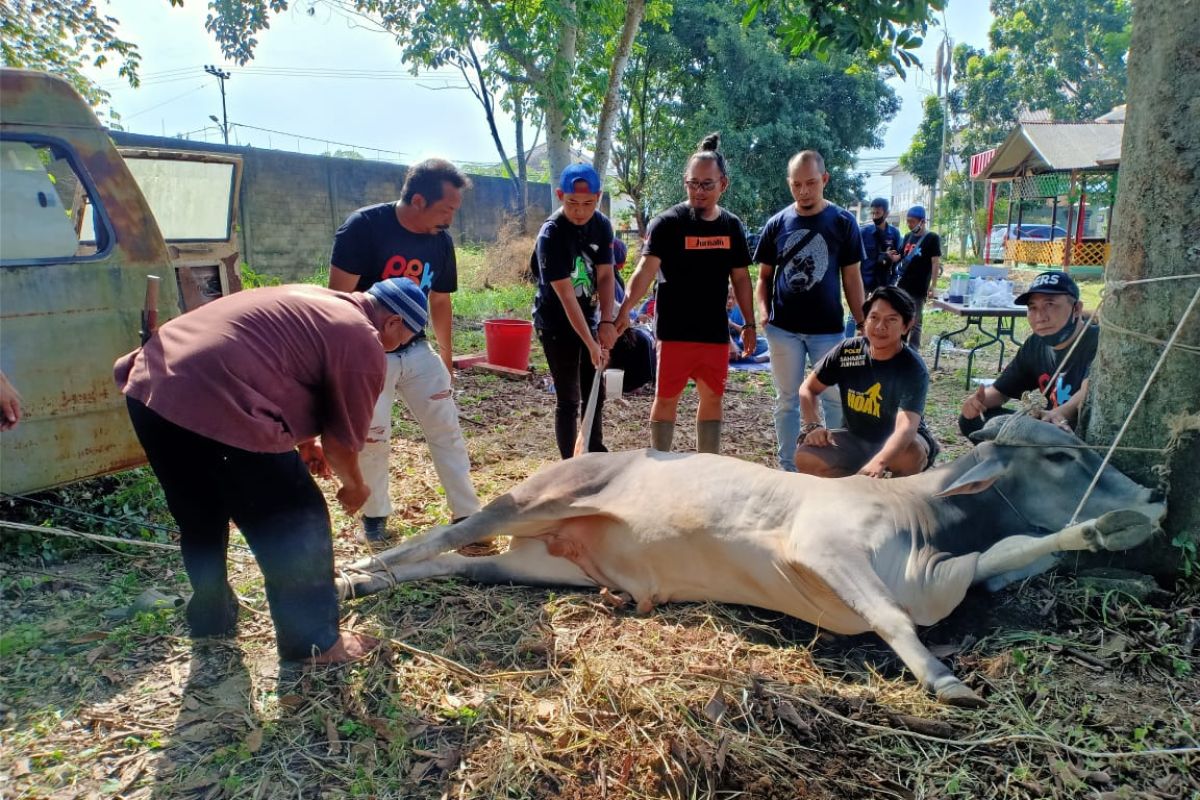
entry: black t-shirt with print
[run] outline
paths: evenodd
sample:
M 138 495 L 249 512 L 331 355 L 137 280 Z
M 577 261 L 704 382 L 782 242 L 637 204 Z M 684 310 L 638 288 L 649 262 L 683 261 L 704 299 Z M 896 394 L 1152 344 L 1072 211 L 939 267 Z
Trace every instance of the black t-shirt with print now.
M 728 341 L 726 304 L 732 269 L 745 269 L 751 260 L 742 224 L 738 217 L 722 209 L 718 217 L 711 221 L 701 220 L 687 203 L 681 203 L 653 219 L 649 225 L 647 242 L 641 253 L 660 258 L 657 290 L 655 335 L 660 340 L 724 344 Z
M 844 425 L 854 435 L 872 442 L 881 442 L 893 433 L 899 411 L 909 411 L 923 415 L 929 383 L 928 371 L 920 356 L 907 346 L 903 346 L 897 354 L 886 360 L 871 359 L 869 342 L 864 336 L 842 340 L 815 367 L 817 379 L 827 386 L 837 385 L 842 400 Z
M 1081 339 L 1062 373 L 1051 388 L 1048 382 L 1071 347 L 1055 350 L 1037 335 L 1032 335 L 1022 344 L 1014 358 L 995 381 L 993 388 L 1010 398 L 1018 398 L 1027 391 L 1036 390 L 1046 395 L 1050 408 L 1056 408 L 1067 402 L 1077 392 L 1088 375 L 1098 347 L 1099 326 L 1089 324 L 1080 335 Z
M 927 297 L 932 275 L 932 258 L 941 256 L 940 238 L 937 233 L 929 232 L 923 235 L 910 232 L 903 239 L 900 250 L 902 260 L 896 264 L 897 278 L 896 285 L 907 292 L 921 305 Z
M 404 276 L 417 283 L 428 297 L 430 291 L 451 293 L 457 290 L 456 256 L 451 236 L 445 231 L 429 234 L 415 233 L 403 227 L 396 218 L 395 203 L 382 203 L 358 209 L 352 213 L 335 233 L 331 264 L 343 271 L 360 276 L 354 291 L 364 292 L 380 280 Z M 426 337 L 423 330 L 412 341 Z
M 566 333 L 573 330 L 562 304 L 550 282 L 567 278 L 571 280 L 576 299 L 590 326 L 595 327 L 599 323 L 596 265 L 612 263 L 613 228 L 608 218 L 598 211 L 581 227 L 572 223 L 558 209 L 544 222 L 539 232 L 532 265 L 538 285 L 534 300 L 533 315 L 536 328 L 541 331 Z
M 754 261 L 774 267 L 770 296 L 769 321 L 771 325 L 793 333 L 806 334 L 825 334 L 840 332 L 845 324 L 841 299 L 841 269 L 849 265 L 863 262 L 864 254 L 860 229 L 852 214 L 834 204 L 829 204 L 822 212 L 812 215 L 800 215 L 792 204 L 770 218 L 764 227 L 754 257 Z

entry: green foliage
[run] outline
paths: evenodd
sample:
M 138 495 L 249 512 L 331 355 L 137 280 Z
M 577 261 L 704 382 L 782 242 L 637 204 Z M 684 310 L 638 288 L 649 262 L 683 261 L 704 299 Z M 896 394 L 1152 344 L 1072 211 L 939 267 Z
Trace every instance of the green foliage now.
M 810 147 L 821 151 L 832 177 L 826 197 L 846 205 L 861 193 L 861 178 L 852 172 L 853 153 L 880 144 L 879 126 L 895 114 L 899 104 L 881 74 L 846 56 L 832 56 L 826 61 L 797 57 L 781 49 L 773 20 L 760 14 L 749 26 L 736 25 L 737 11 L 724 3 L 678 4 L 670 20 L 670 31 L 653 37 L 654 47 L 668 54 L 668 86 L 674 85 L 674 95 L 656 101 L 657 124 L 668 128 L 644 159 L 654 166 L 646 201 L 654 213 L 682 200 L 681 178 L 686 160 L 698 141 L 709 131 L 722 131 L 722 148 L 730 158 L 731 187 L 721 202 L 755 229 L 767 216 L 792 201 L 786 184 L 785 163 L 796 151 Z
M 245 261 L 240 266 L 240 272 L 243 288 L 248 289 L 258 288 L 266 286 L 276 286 L 282 284 L 282 279 L 278 277 L 257 272 L 250 267 Z
M 104 106 L 110 95 L 90 80 L 83 72 L 86 65 L 104 67 L 112 56 L 121 59 L 116 73 L 135 87 L 139 85 L 138 72 L 141 57 L 136 45 L 117 37 L 115 30 L 116 20 L 97 9 L 93 0 L 5 0 L 0 5 L 0 61 L 4 66 L 42 70 L 59 76 L 70 82 L 85 100 L 94 107 Z
M 923 186 L 933 187 L 937 180 L 943 140 L 943 134 L 945 119 L 942 105 L 938 97 L 930 95 L 924 99 L 922 121 L 907 151 L 900 156 L 899 163 L 902 168 L 914 176 Z
M 914 53 L 920 47 L 932 15 L 945 7 L 945 0 L 791 0 L 742 0 L 746 7 L 745 22 L 754 21 L 759 15 L 779 10 L 781 19 L 777 31 L 783 45 L 793 55 L 811 54 L 821 60 L 827 60 L 835 53 L 860 53 L 872 64 L 892 68 L 902 76 L 906 67 L 920 64 Z

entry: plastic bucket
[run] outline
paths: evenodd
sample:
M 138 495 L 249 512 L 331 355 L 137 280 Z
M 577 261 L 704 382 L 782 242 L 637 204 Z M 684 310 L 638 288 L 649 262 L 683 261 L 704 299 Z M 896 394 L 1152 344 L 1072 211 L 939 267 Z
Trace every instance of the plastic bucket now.
M 488 363 L 524 371 L 528 371 L 533 328 L 532 322 L 512 319 L 490 319 L 483 322 L 487 359 Z
M 604 372 L 606 395 L 607 399 L 611 400 L 621 398 L 623 389 L 624 370 L 620 369 L 606 369 Z

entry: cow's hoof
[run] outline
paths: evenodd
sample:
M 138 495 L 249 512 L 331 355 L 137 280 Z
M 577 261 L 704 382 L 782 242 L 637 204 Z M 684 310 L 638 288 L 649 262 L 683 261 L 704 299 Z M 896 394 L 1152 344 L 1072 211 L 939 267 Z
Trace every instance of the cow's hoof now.
M 1153 534 L 1153 522 L 1141 513 L 1131 510 L 1119 510 L 1106 513 L 1097 519 L 1092 530 L 1085 535 L 1093 545 L 1092 550 L 1121 551 L 1131 549 L 1147 541 Z
M 968 708 L 983 708 L 989 704 L 977 695 L 963 683 L 956 681 L 954 683 L 946 685 L 936 691 L 936 697 L 940 702 L 957 707 Z
M 390 585 L 389 581 L 377 574 L 354 571 L 356 572 L 342 573 L 335 581 L 335 587 L 339 600 L 343 601 L 366 596 L 381 591 Z

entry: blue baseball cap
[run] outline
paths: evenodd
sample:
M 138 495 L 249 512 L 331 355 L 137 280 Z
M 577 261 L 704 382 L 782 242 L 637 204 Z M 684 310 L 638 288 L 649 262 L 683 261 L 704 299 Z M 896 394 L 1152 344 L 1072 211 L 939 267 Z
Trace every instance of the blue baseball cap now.
M 582 163 L 577 163 L 569 166 L 563 171 L 560 180 L 560 189 L 566 194 L 576 193 L 575 183 L 579 181 L 586 181 L 589 193 L 596 194 L 601 191 L 601 181 L 597 172 L 590 164 Z
M 397 277 L 380 281 L 371 286 L 366 293 L 376 298 L 394 313 L 402 318 L 407 327 L 415 333 L 421 333 L 428 320 L 428 306 L 425 294 L 415 282 L 408 278 Z
M 923 220 L 926 218 L 926 212 L 923 206 L 919 205 L 913 205 L 907 212 L 907 216 L 917 218 Z

